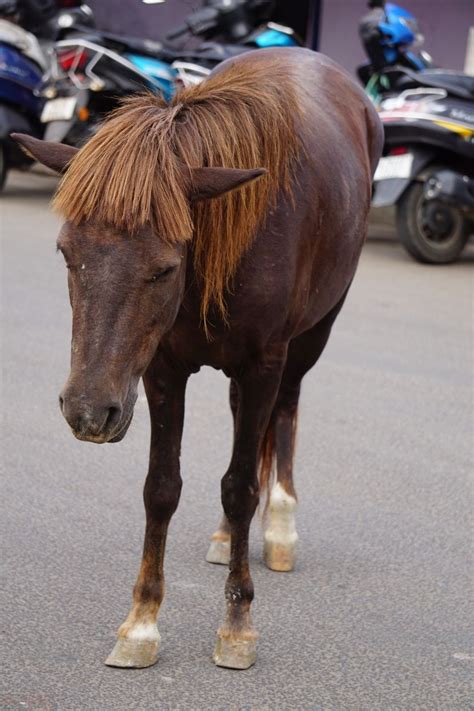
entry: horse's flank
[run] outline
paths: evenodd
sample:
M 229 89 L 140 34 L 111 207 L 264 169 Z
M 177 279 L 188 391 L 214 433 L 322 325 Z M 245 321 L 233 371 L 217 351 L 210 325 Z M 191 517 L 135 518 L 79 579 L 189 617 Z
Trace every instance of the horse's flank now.
M 279 56 L 272 63 L 257 61 L 232 64 L 214 74 L 203 84 L 182 91 L 169 105 L 152 94 L 139 95 L 127 99 L 72 161 L 55 198 L 55 207 L 65 218 L 77 223 L 87 219 L 111 225 L 131 234 L 147 223 L 162 238 L 171 242 L 193 239 L 194 269 L 202 281 L 202 314 L 204 318 L 212 301 L 225 313 L 224 295 L 241 257 L 252 241 L 279 189 L 291 190 L 292 165 L 299 149 L 295 121 L 299 112 L 293 77 Z M 267 168 L 268 174 L 257 181 L 214 200 L 206 200 L 190 207 L 188 176 L 185 167 Z

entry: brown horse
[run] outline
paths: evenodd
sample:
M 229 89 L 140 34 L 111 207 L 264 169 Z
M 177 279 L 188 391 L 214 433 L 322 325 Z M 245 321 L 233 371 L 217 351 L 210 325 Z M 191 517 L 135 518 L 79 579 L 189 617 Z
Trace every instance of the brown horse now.
M 71 373 L 60 398 L 61 409 L 75 436 L 88 442 L 115 442 L 123 438 L 131 421 L 139 379 L 143 376 L 151 419 L 151 445 L 149 469 L 144 490 L 146 529 L 142 563 L 133 594 L 133 605 L 106 664 L 123 667 L 145 667 L 157 662 L 159 637 L 156 621 L 164 592 L 163 561 L 168 524 L 178 504 L 181 487 L 179 459 L 187 378 L 204 364 L 223 370 L 230 379 L 230 398 L 234 421 L 234 445 L 230 465 L 222 480 L 223 523 L 212 539 L 208 561 L 231 563 L 226 586 L 227 611 L 214 654 L 216 665 L 247 669 L 255 660 L 257 636 L 249 612 L 254 593 L 248 562 L 248 533 L 262 487 L 269 487 L 269 524 L 265 534 L 265 557 L 270 569 L 290 570 L 294 563 L 296 498 L 292 477 L 295 425 L 301 379 L 320 357 L 352 280 L 366 233 L 373 175 L 382 148 L 382 129 L 370 102 L 344 71 L 326 57 L 301 48 L 256 51 L 222 65 L 203 85 L 182 91 L 169 105 L 148 94 L 129 99 L 81 150 L 20 136 L 15 137 L 38 161 L 64 174 L 55 206 L 66 219 L 57 243 L 66 260 L 73 317 Z M 275 453 L 276 482 L 270 481 Z

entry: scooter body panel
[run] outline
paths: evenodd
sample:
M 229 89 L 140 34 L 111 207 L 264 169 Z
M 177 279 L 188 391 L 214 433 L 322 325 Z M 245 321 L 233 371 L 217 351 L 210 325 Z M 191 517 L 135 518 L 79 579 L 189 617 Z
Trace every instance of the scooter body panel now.
M 18 105 L 27 110 L 37 114 L 41 110 L 42 100 L 33 93 L 35 88 L 39 86 L 41 79 L 41 70 L 31 61 L 15 48 L 0 41 L 0 100 L 13 105 Z
M 137 54 L 127 53 L 123 55 L 127 59 L 143 73 L 153 78 L 159 85 L 162 90 L 164 98 L 167 100 L 171 99 L 174 93 L 175 87 L 176 73 L 169 64 L 160 60 Z
M 255 44 L 258 48 L 279 47 L 294 47 L 299 46 L 299 44 L 293 35 L 276 29 L 267 28 L 254 37 Z
M 381 105 L 380 115 L 385 131 L 385 154 L 379 164 L 374 179 L 373 207 L 379 207 L 396 204 L 413 180 L 422 179 L 424 170 L 430 165 L 438 164 L 456 168 L 474 177 L 474 103 L 451 96 L 441 90 L 424 90 L 404 91 L 400 96 L 384 100 Z

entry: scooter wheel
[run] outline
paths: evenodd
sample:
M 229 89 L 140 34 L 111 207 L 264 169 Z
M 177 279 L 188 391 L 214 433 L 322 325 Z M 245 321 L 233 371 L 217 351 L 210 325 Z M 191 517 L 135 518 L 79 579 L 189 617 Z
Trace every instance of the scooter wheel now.
M 6 151 L 4 143 L 0 141 L 0 191 L 2 191 L 5 184 L 6 179 L 7 175 L 7 170 Z
M 397 207 L 397 233 L 402 244 L 411 256 L 421 262 L 435 264 L 444 264 L 452 262 L 458 259 L 467 241 L 472 226 L 460 210 L 455 207 L 433 200 L 429 201 L 424 198 L 423 182 L 415 182 L 408 188 L 399 201 Z

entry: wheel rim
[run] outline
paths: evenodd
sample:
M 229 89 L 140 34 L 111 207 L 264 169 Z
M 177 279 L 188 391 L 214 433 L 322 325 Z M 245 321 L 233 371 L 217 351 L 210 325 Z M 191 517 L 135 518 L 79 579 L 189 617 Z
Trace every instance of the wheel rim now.
M 460 216 L 458 211 L 450 206 L 435 200 L 425 200 L 423 193 L 419 199 L 416 211 L 416 218 L 418 230 L 425 241 L 435 248 L 445 247 L 456 239 L 458 225 Z

